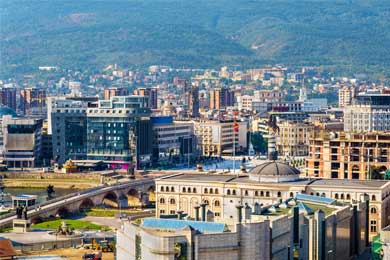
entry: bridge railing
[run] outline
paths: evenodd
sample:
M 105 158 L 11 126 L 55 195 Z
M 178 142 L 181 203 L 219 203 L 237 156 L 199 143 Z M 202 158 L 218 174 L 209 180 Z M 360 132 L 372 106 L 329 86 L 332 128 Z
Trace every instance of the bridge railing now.
M 81 195 L 83 195 L 106 188 L 121 188 L 125 187 L 130 184 L 142 184 L 151 182 L 154 179 L 148 179 L 144 180 L 131 180 L 127 182 L 124 182 L 116 184 L 108 185 L 104 185 L 77 192 L 75 192 L 59 197 L 48 200 L 32 206 L 28 207 L 28 211 L 32 210 L 38 207 L 42 207 L 45 206 L 67 199 Z M 0 216 L 0 220 L 8 218 L 16 215 L 16 211 L 11 211 L 11 212 Z

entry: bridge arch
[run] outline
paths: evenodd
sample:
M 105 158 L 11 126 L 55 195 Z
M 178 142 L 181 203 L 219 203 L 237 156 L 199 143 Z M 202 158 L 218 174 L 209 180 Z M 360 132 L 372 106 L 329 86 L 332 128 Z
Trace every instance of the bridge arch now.
M 102 204 L 107 206 L 114 207 L 118 207 L 118 197 L 116 193 L 112 191 L 111 191 L 107 193 L 106 193 L 103 198 L 102 200 Z
M 141 196 L 140 192 L 136 189 L 134 188 L 132 188 L 127 192 L 128 206 L 131 206 L 135 207 L 136 206 L 140 206 L 141 204 L 140 198 Z
M 63 217 L 67 217 L 65 216 L 69 215 L 70 212 L 68 208 L 64 206 L 62 207 L 60 207 L 57 211 L 55 216 L 58 216 L 62 218 Z
M 79 209 L 80 212 L 85 211 L 94 207 L 95 205 L 93 201 L 89 198 L 84 199 L 80 204 Z
M 150 185 L 152 186 L 149 186 L 147 190 L 148 196 L 148 198 L 150 202 L 154 202 L 155 204 L 156 200 L 156 196 L 155 193 L 156 189 L 155 185 Z

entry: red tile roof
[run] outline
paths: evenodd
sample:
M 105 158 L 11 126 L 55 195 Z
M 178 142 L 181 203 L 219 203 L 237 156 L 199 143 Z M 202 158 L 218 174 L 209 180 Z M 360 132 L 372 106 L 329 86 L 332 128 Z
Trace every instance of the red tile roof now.
M 16 256 L 16 253 L 12 245 L 10 240 L 0 240 L 0 257 L 7 257 Z

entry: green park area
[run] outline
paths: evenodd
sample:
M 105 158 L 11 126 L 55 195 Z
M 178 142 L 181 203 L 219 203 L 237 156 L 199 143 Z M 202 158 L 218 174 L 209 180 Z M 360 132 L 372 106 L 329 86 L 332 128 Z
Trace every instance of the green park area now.
M 64 221 L 68 224 L 70 228 L 77 229 L 84 229 L 97 230 L 101 230 L 105 229 L 105 227 L 97 225 L 87 221 L 76 220 L 66 219 L 56 219 L 58 220 L 53 220 L 39 223 L 32 226 L 33 228 L 52 229 L 56 229 L 62 225 L 60 224 Z

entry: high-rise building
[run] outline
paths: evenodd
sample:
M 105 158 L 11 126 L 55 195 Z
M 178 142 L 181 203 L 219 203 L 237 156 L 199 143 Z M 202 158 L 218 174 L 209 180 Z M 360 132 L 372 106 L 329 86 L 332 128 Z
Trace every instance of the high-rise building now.
M 46 107 L 46 90 L 42 88 L 25 88 L 20 91 L 20 109 L 24 115 L 42 115 L 45 113 Z
M 1 104 L 7 106 L 12 109 L 16 111 L 17 107 L 16 102 L 16 89 L 14 88 L 0 88 L 0 100 Z
M 344 110 L 344 131 L 349 132 L 359 132 L 364 133 L 375 131 L 390 131 L 390 94 L 373 94 L 361 93 L 355 97 L 352 104 L 345 107 Z
M 373 177 L 372 173 L 374 169 L 383 174 L 390 168 L 390 134 L 383 132 L 360 133 L 330 132 L 326 130 L 318 129 L 313 129 L 309 137 L 310 145 L 310 152 L 309 157 L 306 161 L 306 172 L 308 176 L 327 178 L 344 179 L 356 179 L 365 180 Z
M 199 88 L 195 86 L 192 86 L 190 89 L 188 97 L 188 108 L 189 116 L 193 118 L 199 117 Z
M 341 88 L 340 88 L 338 92 L 338 102 L 340 108 L 342 108 L 351 105 L 355 91 L 355 89 L 351 87 L 345 86 Z
M 217 110 L 225 108 L 234 105 L 234 91 L 232 91 L 226 88 L 217 88 L 215 89 L 211 89 L 210 92 L 210 109 L 215 109 Z
M 134 167 L 137 160 L 136 155 L 136 151 L 138 143 L 137 140 L 144 140 L 144 138 L 136 135 L 147 133 L 145 130 L 141 131 L 137 130 L 137 123 L 141 118 L 150 116 L 150 110 L 148 106 L 146 97 L 136 96 L 119 96 L 113 97 L 109 100 L 100 100 L 97 107 L 87 108 L 87 158 L 91 160 L 100 160 L 106 162 L 112 168 L 119 168 L 128 169 Z
M 12 116 L 4 116 L 2 120 L 2 127 L 4 147 L 3 148 L 3 159 L 9 168 L 29 168 L 38 166 L 41 162 L 41 149 L 42 145 L 41 141 L 42 131 L 42 119 L 20 118 L 12 118 Z
M 138 89 L 134 89 L 133 94 L 135 95 L 144 97 L 148 97 L 148 107 L 151 109 L 157 109 L 158 97 L 158 93 L 157 88 L 136 88 Z
M 104 90 L 104 100 L 110 100 L 111 97 L 118 96 L 125 96 L 129 95 L 129 90 L 127 88 L 119 87 L 112 87 Z
M 87 139 L 87 118 L 86 114 L 87 104 L 86 102 L 63 99 L 54 99 L 48 104 L 51 104 L 50 115 L 48 118 L 51 122 L 50 124 L 53 150 L 53 160 L 60 165 L 64 164 L 68 159 L 77 160 L 86 159 Z

